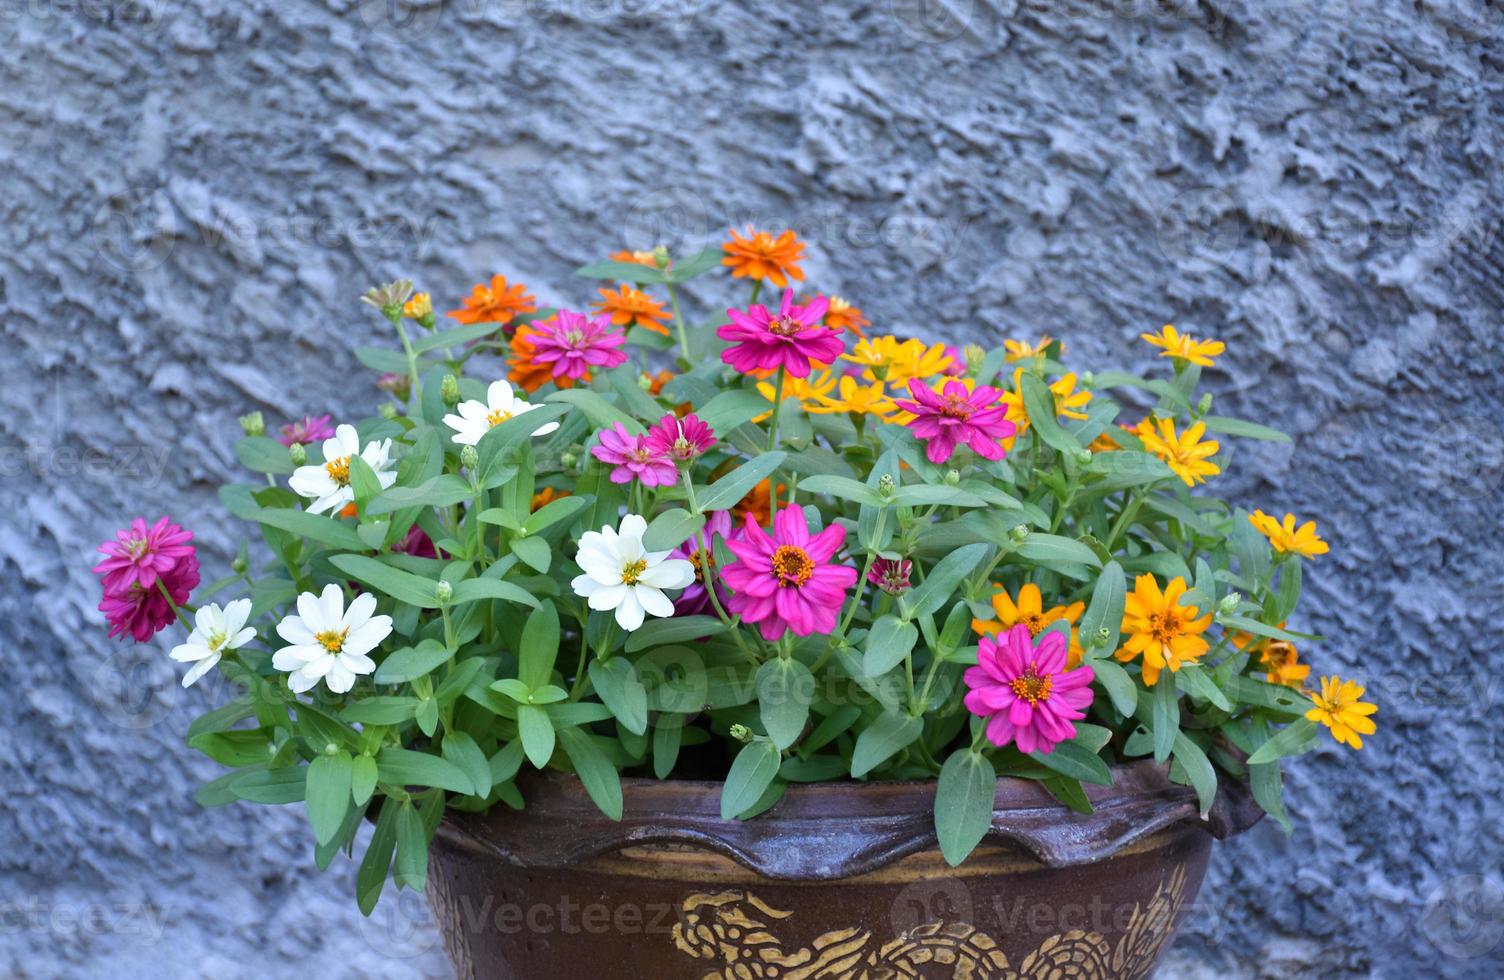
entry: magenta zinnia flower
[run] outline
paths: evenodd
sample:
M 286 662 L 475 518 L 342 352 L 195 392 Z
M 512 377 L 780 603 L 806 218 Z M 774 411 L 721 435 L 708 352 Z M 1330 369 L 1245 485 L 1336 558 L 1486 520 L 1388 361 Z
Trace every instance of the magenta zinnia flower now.
M 843 332 L 824 327 L 821 321 L 828 307 L 828 300 L 822 295 L 803 306 L 793 306 L 793 291 L 784 291 L 778 313 L 773 315 L 761 304 L 753 304 L 745 311 L 728 309 L 727 314 L 733 322 L 719 327 L 716 336 L 735 343 L 721 354 L 723 361 L 743 373 L 784 367 L 792 377 L 807 378 L 811 372 L 811 363 L 832 364 L 839 358 L 844 348 Z
M 143 518 L 135 518 L 130 528 L 117 531 L 115 540 L 103 542 L 97 550 L 108 556 L 91 570 L 100 576 L 105 593 L 124 592 L 132 583 L 155 592 L 157 578 L 168 576 L 179 563 L 191 561 L 196 574 L 197 564 L 194 547 L 189 543 L 194 535 L 163 516 L 149 529 Z
M 901 594 L 911 587 L 912 561 L 905 559 L 890 559 L 879 557 L 873 561 L 867 579 L 887 594 L 894 595 Z
M 908 386 L 916 401 L 894 400 L 898 407 L 917 416 L 907 424 L 917 437 L 926 442 L 926 455 L 931 463 L 944 463 L 950 459 L 959 443 L 964 443 L 980 456 L 989 460 L 1000 460 L 1007 454 L 1000 441 L 1016 434 L 1016 426 L 1006 419 L 1006 405 L 1000 404 L 1001 390 L 986 386 L 977 386 L 969 392 L 966 383 L 955 380 L 946 380 L 941 391 L 930 390 L 920 379 L 911 379 Z
M 633 434 L 621 423 L 617 423 L 611 428 L 599 432 L 599 442 L 592 450 L 593 456 L 614 467 L 609 478 L 614 483 L 627 483 L 636 478 L 649 487 L 671 485 L 678 479 L 678 470 L 673 462 L 650 447 L 647 436 Z
M 709 450 L 716 442 L 714 430 L 692 413 L 681 419 L 670 412 L 651 428 L 646 437 L 646 445 L 657 454 L 682 462 L 691 461 Z
M 715 570 L 714 539 L 718 537 L 725 541 L 732 540 L 732 524 L 729 512 L 717 511 L 712 513 L 705 527 L 671 552 L 670 557 L 688 560 L 694 567 L 695 581 L 685 588 L 674 602 L 676 616 L 694 615 L 713 609 L 706 583 Z M 730 599 L 717 581 L 713 584 L 724 606 Z
M 627 362 L 627 354 L 619 349 L 625 342 L 625 332 L 612 326 L 609 313 L 591 319 L 578 312 L 561 310 L 549 321 L 532 321 L 533 334 L 530 339 L 533 349 L 533 360 L 540 363 L 552 363 L 552 376 L 579 379 L 588 373 L 590 367 L 612 368 Z
M 799 636 L 833 631 L 847 592 L 859 575 L 854 567 L 829 563 L 844 541 L 846 529 L 835 523 L 811 537 L 803 509 L 790 505 L 777 513 L 771 538 L 749 514 L 741 538 L 725 542 L 737 560 L 721 570 L 722 580 L 736 592 L 730 597 L 730 611 L 741 614 L 743 622 L 759 624 L 762 636 L 769 641 L 777 640 L 789 629 Z
M 1095 698 L 1090 688 L 1095 673 L 1089 665 L 1066 671 L 1067 641 L 1063 632 L 1049 631 L 1040 636 L 1036 644 L 1027 625 L 1019 623 L 996 639 L 985 635 L 979 642 L 978 666 L 968 668 L 963 677 L 969 690 L 963 702 L 969 711 L 988 720 L 985 736 L 999 748 L 1013 741 L 1021 752 L 1051 752 L 1055 745 L 1076 735 L 1075 721 L 1085 717 L 1085 710 Z
M 294 422 L 281 426 L 278 441 L 288 447 L 296 443 L 307 446 L 333 437 L 335 433 L 330 414 L 325 414 L 317 417 L 307 416 Z
M 438 554 L 433 541 L 421 527 L 415 523 L 409 529 L 402 540 L 393 546 L 394 551 L 413 556 L 427 558 L 437 558 Z

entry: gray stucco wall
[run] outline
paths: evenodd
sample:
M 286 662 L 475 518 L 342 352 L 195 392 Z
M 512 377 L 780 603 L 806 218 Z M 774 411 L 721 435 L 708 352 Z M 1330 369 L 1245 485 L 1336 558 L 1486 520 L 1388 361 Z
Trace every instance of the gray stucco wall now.
M 1330 745 L 1297 765 L 1287 784 L 1298 829 L 1289 841 L 1268 824 L 1219 850 L 1200 905 L 1165 974 L 1177 977 L 1489 977 L 1504 971 L 1498 671 L 1504 575 L 1499 518 L 1504 469 L 1500 152 L 1504 15 L 1483 0 L 993 0 L 849 0 L 754 13 L 714 0 L 467 0 L 407 8 L 359 2 L 0 1 L 0 463 L 0 670 L 13 694 L 0 735 L 0 976 L 447 976 L 421 904 L 385 902 L 372 923 L 355 911 L 348 865 L 318 876 L 300 814 L 245 806 L 200 812 L 191 793 L 215 768 L 183 747 L 180 734 L 211 694 L 180 691 L 162 645 L 138 649 L 104 640 L 90 550 L 125 517 L 168 511 L 197 531 L 211 579 L 241 532 L 216 505 L 214 486 L 232 475 L 236 414 L 366 411 L 376 402 L 349 350 L 379 331 L 354 298 L 373 281 L 412 274 L 446 307 L 493 270 L 522 278 L 546 301 L 578 305 L 594 294 L 569 271 L 618 247 L 715 242 L 728 225 L 793 226 L 812 241 L 811 278 L 859 302 L 879 325 L 961 340 L 1052 332 L 1079 364 L 1148 361 L 1135 334 L 1169 320 L 1228 341 L 1225 369 L 1207 373 L 1223 410 L 1283 425 L 1294 447 L 1240 443 L 1222 488 L 1248 504 L 1317 518 L 1334 549 L 1311 569 L 1300 627 L 1329 637 L 1307 652 L 1320 668 L 1365 676 L 1380 705 L 1380 734 L 1359 757 Z

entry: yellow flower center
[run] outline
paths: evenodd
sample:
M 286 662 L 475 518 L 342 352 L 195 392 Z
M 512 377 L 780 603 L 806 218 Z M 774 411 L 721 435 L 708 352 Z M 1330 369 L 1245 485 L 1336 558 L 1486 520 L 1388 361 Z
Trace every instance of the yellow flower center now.
M 514 417 L 511 412 L 500 409 L 490 411 L 487 415 L 486 419 L 490 427 L 494 427 Z
M 1047 624 L 1042 614 L 1030 614 L 1023 617 L 1022 621 L 1027 627 L 1033 637 L 1038 637 Z
M 1157 613 L 1149 615 L 1149 631 L 1155 640 L 1162 644 L 1169 644 L 1171 640 L 1181 633 L 1182 625 L 1180 617 L 1177 611 L 1172 609 L 1162 614 Z
M 325 464 L 326 471 L 332 480 L 339 486 L 343 487 L 350 485 L 350 456 L 342 456 Z
M 1025 700 L 1032 706 L 1047 700 L 1051 696 L 1052 682 L 1050 675 L 1039 676 L 1034 665 L 1030 664 L 1023 674 L 1011 681 L 1011 688 L 1016 697 Z
M 783 545 L 774 552 L 771 563 L 773 573 L 779 580 L 779 587 L 803 585 L 811 578 L 814 570 L 814 562 L 807 552 L 797 546 Z
M 694 567 L 696 582 L 703 585 L 705 576 L 716 564 L 713 554 L 708 549 L 697 549 L 690 553 L 689 558 Z
M 212 631 L 206 637 L 206 645 L 210 651 L 218 651 L 220 647 L 224 645 L 229 638 L 228 634 L 223 631 Z
M 348 634 L 348 629 L 325 631 L 315 634 L 315 639 L 329 654 L 337 654 L 341 651 Z
M 646 560 L 640 558 L 625 565 L 622 570 L 622 584 L 631 585 L 636 585 L 647 568 Z
M 792 336 L 804 329 L 804 324 L 795 318 L 786 316 L 777 316 L 772 319 L 768 326 L 769 332 L 779 336 Z

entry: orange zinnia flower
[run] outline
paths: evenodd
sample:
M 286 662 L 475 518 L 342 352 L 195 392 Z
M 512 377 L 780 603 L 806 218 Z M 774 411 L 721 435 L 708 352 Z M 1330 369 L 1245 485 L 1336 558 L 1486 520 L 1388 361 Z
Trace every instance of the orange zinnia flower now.
M 798 264 L 803 258 L 804 244 L 798 240 L 793 230 L 785 230 L 775 239 L 771 233 L 764 231 L 751 232 L 749 237 L 742 237 L 734 230 L 730 230 L 731 240 L 722 244 L 726 255 L 721 264 L 731 267 L 733 278 L 749 278 L 770 281 L 778 288 L 787 288 L 789 279 L 804 281 L 804 273 Z
M 596 313 L 610 315 L 612 324 L 618 326 L 637 325 L 665 336 L 669 332 L 665 322 L 672 318 L 659 302 L 629 284 L 624 283 L 614 292 L 607 287 L 597 290 L 603 299 L 592 307 Z
M 528 326 L 519 326 L 511 341 L 511 354 L 507 359 L 509 380 L 530 393 L 552 380 L 560 389 L 572 387 L 575 382 L 567 376 L 553 377 L 551 364 L 537 362 L 534 357 L 535 349 L 532 340 L 537 332 Z M 583 380 L 591 380 L 588 373 Z
M 673 372 L 666 370 L 660 370 L 655 374 L 651 375 L 644 373 L 643 376 L 649 383 L 648 392 L 655 396 L 661 394 L 664 386 L 676 376 Z
M 463 309 L 449 311 L 446 315 L 459 321 L 463 324 L 494 323 L 506 323 L 518 316 L 537 311 L 536 298 L 527 292 L 526 287 L 520 283 L 509 286 L 504 275 L 494 275 L 489 287 L 483 284 L 474 285 L 471 296 L 462 299 Z
M 551 487 L 546 487 L 533 494 L 530 503 L 530 512 L 535 512 L 552 501 L 571 495 L 569 491 L 557 490 Z
M 642 251 L 622 250 L 610 255 L 611 261 L 632 263 L 657 268 L 656 257 L 652 251 Z
M 759 525 L 767 525 L 771 517 L 771 506 L 772 486 L 770 478 L 761 481 L 740 501 L 733 508 L 733 515 L 738 523 L 743 522 L 748 515 Z M 786 490 L 786 486 L 780 483 L 776 489 L 781 496 Z
M 849 329 L 859 337 L 865 338 L 863 327 L 870 325 L 870 321 L 866 318 L 861 309 L 839 296 L 830 296 L 828 299 L 829 305 L 823 321 L 825 326 L 834 329 Z

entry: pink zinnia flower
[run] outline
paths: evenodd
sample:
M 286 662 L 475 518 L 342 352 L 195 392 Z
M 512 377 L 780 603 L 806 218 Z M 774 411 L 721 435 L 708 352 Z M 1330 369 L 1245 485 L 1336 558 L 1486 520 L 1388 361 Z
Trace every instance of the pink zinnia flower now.
M 678 480 L 678 470 L 673 462 L 653 449 L 648 443 L 648 437 L 631 433 L 622 423 L 616 423 L 613 428 L 600 431 L 598 444 L 592 449 L 592 455 L 613 467 L 610 478 L 613 483 L 627 483 L 636 478 L 649 487 L 671 485 Z
M 288 447 L 296 443 L 307 446 L 334 436 L 335 432 L 330 415 L 326 414 L 317 417 L 307 416 L 297 421 L 281 426 L 278 441 Z
M 195 571 L 194 584 L 197 584 L 195 548 L 190 544 L 193 534 L 163 516 L 149 529 L 143 518 L 135 518 L 130 528 L 117 531 L 115 540 L 103 542 L 97 550 L 108 556 L 91 570 L 100 576 L 106 594 L 124 591 L 134 583 L 147 590 L 155 591 L 158 578 L 168 576 L 177 565 L 190 561 Z
M 716 442 L 714 430 L 692 413 L 681 419 L 672 413 L 668 413 L 650 429 L 646 437 L 646 445 L 654 452 L 680 462 L 690 462 L 710 449 Z
M 986 386 L 977 386 L 970 392 L 962 381 L 946 380 L 941 391 L 933 391 L 918 379 L 911 379 L 908 386 L 916 401 L 894 400 L 898 407 L 917 416 L 907 424 L 917 437 L 926 442 L 926 455 L 931 463 L 943 463 L 950 459 L 959 443 L 964 443 L 980 456 L 989 460 L 1001 460 L 1006 453 L 1001 441 L 1016 434 L 1016 426 L 1006 419 L 1006 406 L 1000 403 L 1001 390 Z
M 890 559 L 878 557 L 873 562 L 867 579 L 887 594 L 898 595 L 909 589 L 911 585 L 910 578 L 912 570 L 912 561 L 905 559 Z
M 582 378 L 593 367 L 610 368 L 627 362 L 627 354 L 619 349 L 625 342 L 625 332 L 612 326 L 609 313 L 590 319 L 580 313 L 561 309 L 554 317 L 547 321 L 533 321 L 531 341 L 534 362 L 553 364 L 552 377 Z
M 963 703 L 974 714 L 987 719 L 986 737 L 999 748 L 1013 741 L 1021 752 L 1051 752 L 1055 745 L 1076 735 L 1075 721 L 1085 717 L 1085 710 L 1095 698 L 1090 688 L 1095 673 L 1088 665 L 1067 671 L 1067 636 L 1052 630 L 1041 635 L 1036 644 L 1027 625 L 1018 624 L 994 640 L 990 635 L 980 638 L 977 667 L 968 668 L 963 678 L 969 689 Z
M 715 565 L 713 541 L 717 537 L 730 542 L 733 534 L 730 513 L 725 511 L 716 511 L 711 514 L 704 528 L 671 552 L 670 557 L 688 560 L 694 567 L 695 580 L 674 601 L 676 616 L 686 616 L 701 613 L 713 608 L 706 583 L 713 574 Z M 716 581 L 714 585 L 724 606 L 730 599 Z
M 961 377 L 965 375 L 967 368 L 967 359 L 963 350 L 953 345 L 946 345 L 945 352 L 950 359 L 949 364 L 944 368 L 943 373 L 949 376 Z
M 790 505 L 777 513 L 771 538 L 749 515 L 740 539 L 725 542 L 737 559 L 721 571 L 722 580 L 736 592 L 730 597 L 730 611 L 741 614 L 744 622 L 759 624 L 763 638 L 774 642 L 788 629 L 800 636 L 833 631 L 848 589 L 855 583 L 859 572 L 853 567 L 829 563 L 844 541 L 846 529 L 835 523 L 811 537 L 803 509 Z
M 793 306 L 793 291 L 784 291 L 778 313 L 773 314 L 760 304 L 752 304 L 746 312 L 728 308 L 727 314 L 733 322 L 719 327 L 716 336 L 735 343 L 721 354 L 723 361 L 743 373 L 784 367 L 793 378 L 809 377 L 812 362 L 834 364 L 844 349 L 843 332 L 829 329 L 821 323 L 829 302 L 823 295 L 802 306 Z
M 416 523 L 409 528 L 402 540 L 394 545 L 393 551 L 418 557 L 429 558 L 437 558 L 438 554 L 435 546 L 429 535 Z

